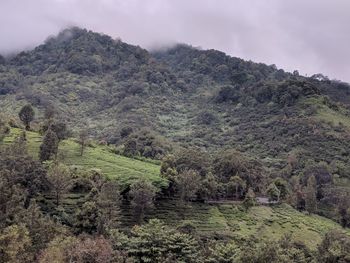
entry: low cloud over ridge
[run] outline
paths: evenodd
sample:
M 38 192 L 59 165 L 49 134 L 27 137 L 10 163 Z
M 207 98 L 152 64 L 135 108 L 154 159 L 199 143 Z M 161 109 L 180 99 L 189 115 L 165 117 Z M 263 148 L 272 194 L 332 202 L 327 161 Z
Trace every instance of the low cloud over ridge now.
M 74 25 L 122 38 L 123 41 L 149 48 L 180 42 L 223 51 L 231 55 L 258 62 L 276 65 L 290 71 L 296 69 L 305 74 L 323 73 L 329 77 L 350 81 L 350 17 L 348 13 L 350 9 L 350 1 L 346 0 L 282 0 L 220 0 L 150 0 L 146 1 L 138 0 L 30 0 L 0 0 L 0 32 L 1 36 L 0 53 L 6 54 L 34 47 L 44 41 L 49 35 L 56 34 L 65 27 Z

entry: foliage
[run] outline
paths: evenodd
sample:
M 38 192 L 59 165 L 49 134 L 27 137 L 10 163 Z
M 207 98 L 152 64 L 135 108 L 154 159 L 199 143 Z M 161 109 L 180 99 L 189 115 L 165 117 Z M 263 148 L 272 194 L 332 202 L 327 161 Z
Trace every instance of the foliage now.
M 256 205 L 256 198 L 254 192 L 251 188 L 249 188 L 243 202 L 243 206 L 247 209 L 248 209 L 253 206 Z
M 150 181 L 159 189 L 168 187 L 168 181 L 159 175 L 160 166 L 156 163 L 149 161 L 148 159 L 140 160 L 129 158 L 115 154 L 112 147 L 109 147 L 104 145 L 92 144 L 86 147 L 84 155 L 80 157 L 80 145 L 73 139 L 67 139 L 59 143 L 58 155 L 59 161 L 64 163 L 65 165 L 83 169 L 87 172 L 91 171 L 100 170 L 102 174 L 112 180 L 117 180 L 122 192 L 134 182 L 141 178 L 145 178 Z M 25 152 L 24 148 L 28 148 L 28 155 L 35 159 L 38 155 L 40 145 L 42 138 L 38 133 L 32 132 L 27 132 L 27 141 L 25 145 L 21 146 L 19 152 Z M 11 129 L 9 136 L 5 138 L 5 143 L 10 144 L 15 141 L 17 136 L 21 135 L 21 130 L 14 128 L 16 129 Z
M 125 141 L 124 145 L 123 154 L 126 156 L 135 156 L 140 155 L 147 158 L 160 159 L 167 153 L 171 150 L 171 144 L 162 137 L 151 132 L 146 130 L 142 130 L 137 132 L 132 133 L 123 136 Z M 125 134 L 125 129 L 121 131 Z
M 97 199 L 97 204 L 99 212 L 98 221 L 98 232 L 102 234 L 107 232 L 112 229 L 115 229 L 118 225 L 119 221 L 118 220 L 120 215 L 121 195 L 120 197 L 119 187 L 117 183 L 113 181 L 108 181 L 104 183 L 99 191 Z
M 149 223 L 143 226 L 135 226 L 132 230 L 132 235 L 130 239 L 130 243 L 129 254 L 135 258 L 139 262 L 168 262 L 166 261 L 175 262 L 199 262 L 198 245 L 196 240 L 188 234 L 180 233 L 164 225 L 161 221 L 155 219 L 149 221 Z
M 216 50 L 202 50 L 183 45 L 152 53 L 100 34 L 77 28 L 70 28 L 51 38 L 37 48 L 0 60 L 0 106 L 2 110 L 0 125 L 0 261 L 9 262 L 205 262 L 204 257 L 210 262 L 317 262 L 349 262 L 347 227 L 350 221 L 349 188 L 349 173 L 350 85 L 318 75 L 310 78 L 285 72 L 277 68 L 232 57 Z M 340 225 L 314 214 L 298 212 L 284 202 L 289 202 L 299 209 L 328 216 L 341 223 L 345 232 L 333 231 L 323 237 L 331 228 L 341 229 Z M 255 195 L 263 197 L 266 193 L 274 203 L 272 207 L 255 205 Z M 157 220 L 129 229 L 137 221 L 156 217 L 163 219 L 171 228 Z M 180 206 L 177 193 L 183 201 L 193 201 L 190 206 Z M 79 137 L 75 140 L 68 138 L 68 127 Z M 26 133 L 18 128 L 18 116 L 26 127 Z M 38 116 L 33 125 L 34 113 L 33 106 Z M 44 139 L 35 130 L 39 127 Z M 38 152 L 43 163 L 37 161 Z M 134 218 L 129 215 L 134 209 Z M 237 200 L 219 200 L 233 198 Z
M 50 185 L 51 190 L 55 197 L 57 206 L 59 205 L 63 194 L 64 194 L 69 191 L 69 190 L 72 185 L 72 180 L 70 172 L 68 168 L 63 164 L 57 163 L 53 163 L 48 171 L 47 178 Z
M 192 201 L 196 199 L 196 195 L 198 190 L 201 188 L 200 179 L 201 179 L 199 174 L 195 171 L 191 170 L 186 170 L 188 171 L 184 171 L 181 173 L 175 178 L 176 186 L 179 192 L 181 200 L 184 201 Z
M 69 132 L 67 126 L 68 125 L 64 122 L 59 121 L 51 119 L 48 119 L 47 123 L 43 123 L 45 124 L 41 127 L 40 133 L 41 131 L 41 134 L 45 134 L 49 128 L 50 129 L 56 134 L 56 135 L 59 141 L 61 141 L 68 138 L 70 133 Z
M 48 129 L 47 132 L 46 132 L 41 145 L 40 144 L 40 148 L 39 157 L 42 162 L 45 161 L 49 160 L 53 157 L 56 157 L 58 150 L 58 138 L 56 134 L 50 129 Z
M 154 200 L 156 193 L 156 188 L 149 182 L 143 179 L 132 184 L 130 187 L 129 195 L 131 199 L 131 203 L 134 210 L 134 214 L 136 218 L 137 218 L 139 222 L 143 220 L 145 212 L 151 208 L 152 208 L 154 204 Z
M 19 117 L 21 121 L 22 121 L 25 126 L 26 130 L 29 130 L 30 128 L 30 124 L 33 120 L 35 115 L 35 113 L 31 105 L 30 104 L 26 104 L 28 105 L 23 106 L 20 111 L 19 113 Z
M 30 254 L 28 256 L 28 248 L 32 245 L 31 242 L 28 231 L 24 225 L 13 225 L 3 229 L 0 233 L 0 262 L 11 262 L 15 263 L 26 262 L 31 262 Z
M 308 178 L 305 197 L 305 207 L 308 212 L 315 213 L 317 210 L 317 198 L 316 200 L 317 185 L 316 180 L 314 176 L 311 176 Z
M 26 153 L 25 146 L 20 142 L 14 142 L 13 144 L 7 147 L 0 149 L 0 164 L 1 168 L 2 180 L 5 180 L 4 184 L 8 186 L 12 190 L 11 194 L 15 193 L 22 189 L 21 195 L 25 197 L 25 206 L 29 205 L 31 199 L 39 195 L 45 191 L 49 188 L 48 182 L 46 176 L 46 172 L 42 164 L 35 160 L 30 156 Z
M 348 262 L 350 259 L 350 237 L 340 232 L 335 230 L 328 233 L 326 235 L 324 239 L 320 245 L 318 249 L 319 253 L 319 259 L 318 257 L 319 262 L 329 263 L 332 262 Z

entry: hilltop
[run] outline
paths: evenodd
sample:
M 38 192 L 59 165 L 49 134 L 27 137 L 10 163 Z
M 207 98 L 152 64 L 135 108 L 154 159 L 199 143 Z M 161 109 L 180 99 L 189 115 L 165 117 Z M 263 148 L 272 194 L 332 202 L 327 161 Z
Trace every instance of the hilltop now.
M 119 134 L 125 127 L 136 133 L 142 129 L 150 130 L 167 141 L 158 143 L 160 148 L 166 148 L 164 144 L 195 146 L 211 153 L 224 148 L 234 148 L 265 161 L 266 166 L 273 162 L 280 168 L 286 167 L 288 155 L 301 153 L 304 158 L 314 161 L 336 162 L 348 170 L 349 142 L 348 138 L 350 126 L 349 114 L 350 100 L 350 88 L 348 84 L 331 80 L 319 74 L 311 78 L 300 76 L 297 72 L 289 73 L 275 67 L 234 58 L 216 50 L 201 50 L 185 45 L 179 45 L 161 52 L 150 53 L 143 49 L 113 39 L 108 36 L 77 28 L 63 30 L 57 37 L 50 38 L 43 44 L 31 51 L 21 53 L 10 59 L 1 67 L 0 82 L 0 103 L 2 110 L 10 114 L 18 111 L 20 106 L 30 101 L 37 109 L 40 115 L 49 106 L 55 107 L 61 118 L 71 124 L 77 130 L 87 126 L 92 135 L 113 144 L 123 144 L 126 140 Z

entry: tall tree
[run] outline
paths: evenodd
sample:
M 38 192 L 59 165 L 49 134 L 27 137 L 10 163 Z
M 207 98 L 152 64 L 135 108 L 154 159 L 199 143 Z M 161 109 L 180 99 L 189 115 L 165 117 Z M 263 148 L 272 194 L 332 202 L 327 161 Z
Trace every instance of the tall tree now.
M 350 226 L 350 193 L 348 192 L 344 192 L 346 193 L 339 193 L 338 202 L 338 206 L 337 204 L 338 211 L 340 218 L 340 222 L 343 227 L 347 227 Z
M 21 121 L 22 121 L 25 126 L 26 131 L 27 130 L 30 130 L 30 124 L 34 119 L 35 114 L 34 110 L 30 104 L 26 104 L 28 105 L 23 106 L 20 111 L 19 113 L 19 117 Z
M 280 200 L 285 200 L 287 198 L 289 191 L 289 187 L 287 181 L 279 177 L 274 180 L 275 187 L 276 186 L 280 192 Z
M 255 205 L 256 203 L 255 194 L 253 190 L 251 189 L 253 188 L 249 188 L 245 197 L 244 202 L 243 200 L 243 205 L 246 209 L 247 210 L 251 207 Z
M 67 192 L 68 192 L 72 185 L 72 180 L 70 172 L 68 168 L 64 164 L 56 163 L 55 163 L 50 166 L 47 176 L 48 182 L 49 180 L 51 190 L 53 193 L 55 197 L 56 206 L 58 206 L 59 205 L 63 195 Z
M 271 183 L 268 188 L 267 191 L 267 193 L 269 197 L 269 201 L 279 202 L 280 200 L 280 191 L 274 183 Z
M 31 201 L 29 207 L 21 213 L 18 217 L 18 222 L 24 223 L 29 232 L 29 235 L 32 241 L 32 250 L 36 253 L 46 247 L 48 242 L 54 238 L 57 234 L 64 233 L 67 231 L 63 226 L 51 219 L 51 217 L 47 215 L 44 215 L 39 206 L 35 201 Z
M 316 196 L 317 190 L 317 184 L 316 179 L 314 175 L 312 175 L 308 178 L 307 183 L 307 185 L 305 191 L 305 207 L 307 211 L 311 213 L 315 213 L 317 210 L 317 200 Z
M 228 188 L 230 189 L 234 189 L 235 194 L 235 198 L 238 199 L 243 196 L 243 192 L 245 191 L 246 185 L 245 181 L 240 177 L 238 175 L 234 175 L 236 176 L 231 177 L 228 184 Z M 227 195 L 229 194 L 228 192 Z
M 103 184 L 97 198 L 97 206 L 99 211 L 98 220 L 98 229 L 97 229 L 100 234 L 106 234 L 110 230 L 114 229 L 118 226 L 119 220 L 120 208 L 121 198 L 118 184 L 114 181 L 108 181 Z
M 46 161 L 53 157 L 54 156 L 56 156 L 58 151 L 58 139 L 56 134 L 50 129 L 48 129 L 47 132 L 46 132 L 41 145 L 40 144 L 40 149 L 39 156 L 41 161 Z
M 69 131 L 66 123 L 58 120 L 49 119 L 41 128 L 41 133 L 45 133 L 48 129 L 51 129 L 56 134 L 59 141 L 59 142 L 65 139 L 69 136 Z
M 86 146 L 88 138 L 88 134 L 87 130 L 82 130 L 81 132 L 80 130 L 79 137 L 78 141 L 80 145 L 80 156 L 83 156 L 84 150 Z
M 156 194 L 156 188 L 149 182 L 143 179 L 140 180 L 132 184 L 130 190 L 129 195 L 131 198 L 131 204 L 134 210 L 135 217 L 137 218 L 138 222 L 140 222 L 144 219 L 145 212 L 154 206 L 154 201 Z
M 219 185 L 216 179 L 212 174 L 213 173 L 208 173 L 202 181 L 201 186 L 199 190 L 199 195 L 202 199 L 206 200 L 213 199 L 217 198 Z
M 13 174 L 6 170 L 4 171 L 0 171 L 0 194 L 1 192 L 0 199 L 0 228 L 3 228 L 12 223 L 17 214 L 19 214 L 24 208 L 25 193 L 19 186 L 12 183 Z
M 199 190 L 201 182 L 201 178 L 198 172 L 194 170 L 185 170 L 178 175 L 175 180 L 176 184 L 177 189 L 178 188 L 180 195 L 181 200 L 184 201 L 190 201 L 195 199 L 196 197 L 197 191 Z
M 2 115 L 0 115 L 0 143 L 1 143 L 6 135 L 10 133 L 10 129 L 7 124 L 5 120 L 4 120 Z
M 74 225 L 76 229 L 77 232 L 80 233 L 85 232 L 91 234 L 96 232 L 98 227 L 98 220 L 99 214 L 97 205 L 95 201 L 86 201 L 82 206 L 75 214 L 75 220 Z

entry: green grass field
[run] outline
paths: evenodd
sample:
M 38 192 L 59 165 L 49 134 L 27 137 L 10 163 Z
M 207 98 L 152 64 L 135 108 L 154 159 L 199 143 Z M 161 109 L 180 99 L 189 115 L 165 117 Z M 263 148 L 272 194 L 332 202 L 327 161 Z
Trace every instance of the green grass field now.
M 159 203 L 154 211 L 147 218 L 159 218 L 163 220 L 168 224 L 174 226 L 178 226 L 185 222 L 191 222 L 200 234 L 207 236 L 217 233 L 229 236 L 243 237 L 252 236 L 260 237 L 269 240 L 273 239 L 277 240 L 286 234 L 291 234 L 293 239 L 301 241 L 313 249 L 320 243 L 324 234 L 333 229 L 341 229 L 340 225 L 333 221 L 317 215 L 311 215 L 299 212 L 288 205 L 281 205 L 272 207 L 262 206 L 252 207 L 247 213 L 241 206 L 228 204 L 222 205 L 214 205 L 196 203 L 192 203 L 188 206 L 180 206 L 174 201 L 167 200 Z M 350 234 L 350 230 L 346 231 Z
M 160 177 L 160 166 L 150 162 L 142 161 L 129 158 L 123 156 L 117 155 L 107 146 L 92 144 L 85 149 L 83 156 L 80 156 L 80 145 L 72 139 L 67 139 L 60 143 L 59 148 L 59 157 L 68 165 L 72 165 L 80 167 L 84 169 L 97 169 L 101 170 L 103 174 L 112 179 L 116 179 L 122 187 L 127 185 L 141 178 L 145 178 L 151 181 L 156 186 L 160 188 L 167 186 L 167 181 L 163 178 Z M 27 140 L 28 150 L 30 154 L 37 158 L 42 138 L 38 133 L 32 132 L 27 132 Z M 22 130 L 13 128 L 9 136 L 4 139 L 4 143 L 11 143 L 19 134 Z

